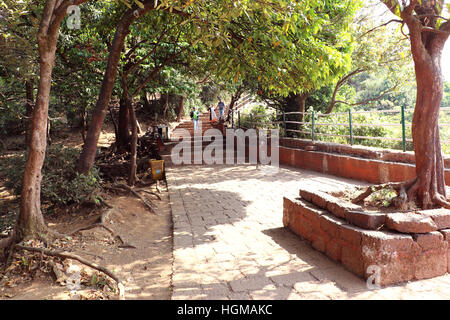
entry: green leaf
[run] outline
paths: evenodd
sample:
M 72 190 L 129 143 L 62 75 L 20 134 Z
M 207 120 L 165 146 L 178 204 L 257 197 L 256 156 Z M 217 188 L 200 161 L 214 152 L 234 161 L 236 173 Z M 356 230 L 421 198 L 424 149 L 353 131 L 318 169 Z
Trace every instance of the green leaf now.
M 141 1 L 137 0 L 134 0 L 137 5 L 141 8 L 144 9 L 144 5 Z
M 91 286 L 96 286 L 98 282 L 98 278 L 96 273 L 94 273 L 91 278 L 90 283 Z

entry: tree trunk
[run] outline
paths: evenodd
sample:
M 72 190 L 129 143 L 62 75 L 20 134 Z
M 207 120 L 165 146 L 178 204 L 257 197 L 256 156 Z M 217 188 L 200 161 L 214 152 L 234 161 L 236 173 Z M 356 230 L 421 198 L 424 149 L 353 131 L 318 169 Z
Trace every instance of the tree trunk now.
M 87 105 L 83 104 L 80 111 L 81 115 L 81 133 L 83 142 L 85 142 L 86 138 L 87 117 L 86 107 L 86 106 Z
M 117 69 L 126 36 L 130 33 L 130 25 L 139 17 L 153 9 L 154 2 L 146 1 L 143 8 L 135 9 L 131 9 L 126 12 L 119 23 L 117 27 L 114 39 L 111 46 L 107 66 L 98 100 L 95 108 L 93 112 L 91 122 L 89 126 L 86 139 L 79 159 L 77 165 L 77 172 L 87 175 L 94 164 L 98 141 L 111 96 L 114 86 L 117 74 Z
M 446 196 L 444 174 L 444 167 L 440 142 L 438 121 L 441 101 L 443 94 L 443 82 L 441 70 L 441 57 L 444 46 L 450 32 L 450 21 L 445 22 L 437 29 L 436 19 L 426 15 L 419 19 L 413 15 L 414 11 L 418 14 L 429 11 L 429 5 L 435 5 L 434 2 L 423 1 L 419 6 L 418 0 L 412 0 L 408 6 L 400 13 L 404 22 L 408 27 L 410 35 L 411 52 L 414 60 L 417 88 L 416 104 L 413 118 L 412 129 L 416 166 L 416 178 L 412 181 L 404 184 L 404 189 L 406 196 L 397 198 L 397 205 L 403 207 L 409 202 L 414 202 L 422 208 L 427 209 L 435 207 L 443 207 L 450 208 L 450 203 L 446 201 Z M 385 2 L 388 8 L 391 2 Z
M 138 133 L 137 122 L 134 108 L 133 103 L 131 99 L 127 99 L 127 104 L 129 108 L 129 109 L 131 124 L 132 133 L 131 138 L 131 151 L 130 162 L 129 181 L 128 181 L 130 186 L 134 186 L 136 182 L 137 160 L 137 145 Z
M 332 112 L 336 104 L 336 99 L 337 93 L 339 90 L 348 80 L 349 79 L 354 76 L 365 71 L 364 69 L 356 69 L 345 76 L 338 81 L 333 92 L 332 99 L 331 97 L 330 105 L 325 113 L 328 114 Z
M 56 41 L 53 43 L 48 43 L 41 35 L 39 40 L 40 56 L 40 76 L 37 96 L 32 118 L 32 132 L 28 146 L 29 150 L 27 161 L 22 182 L 19 216 L 14 231 L 14 237 L 18 240 L 37 235 L 40 233 L 45 233 L 47 229 L 41 211 L 40 204 L 40 196 L 42 175 L 41 170 L 44 162 L 47 143 L 47 132 L 48 110 L 50 96 L 51 78 L 55 55 L 53 50 L 56 50 Z
M 36 236 L 46 233 L 47 229 L 40 207 L 40 196 L 42 175 L 41 171 L 44 162 L 47 143 L 47 131 L 48 111 L 50 96 L 52 72 L 54 64 L 56 48 L 60 25 L 65 15 L 66 8 L 55 0 L 48 0 L 45 4 L 37 37 L 40 57 L 40 75 L 37 95 L 32 117 L 32 131 L 28 147 L 29 151 L 23 178 L 21 194 L 19 215 L 14 229 L 13 236 L 15 243 L 25 238 Z
M 426 48 L 427 55 L 425 59 L 413 51 L 413 55 L 415 63 L 415 67 L 417 87 L 417 97 L 412 126 L 412 134 L 415 154 L 417 182 L 409 189 L 410 200 L 414 199 L 414 192 L 417 197 L 417 202 L 422 208 L 427 209 L 439 204 L 440 200 L 444 200 L 446 196 L 444 174 L 444 168 L 440 141 L 438 119 L 443 93 L 443 83 L 440 65 L 441 55 L 445 41 L 438 41 L 440 37 L 435 37 L 435 40 L 431 40 Z
M 306 100 L 310 93 L 305 93 L 303 94 L 290 94 L 286 99 L 286 103 L 285 112 L 299 112 L 304 113 L 306 108 Z M 303 122 L 304 114 L 295 114 L 291 115 L 286 115 L 286 120 L 288 121 Z M 287 123 L 285 128 L 292 130 L 302 130 L 302 124 L 292 123 Z
M 242 87 L 239 87 L 238 89 L 232 97 L 230 103 L 228 107 L 227 118 L 226 116 L 226 121 L 230 121 L 231 114 L 233 111 L 235 103 L 239 100 L 243 92 Z
M 166 119 L 167 117 L 167 113 L 169 106 L 169 93 L 165 94 L 165 103 L 163 109 L 163 119 Z
M 124 94 L 120 101 L 119 113 L 118 126 L 118 134 L 116 137 L 116 145 L 118 150 L 120 150 L 128 145 L 130 138 L 129 126 L 130 118 L 129 106 L 127 104 L 127 98 Z
M 144 107 L 144 108 L 147 112 L 151 107 L 150 102 L 147 95 L 147 92 L 145 92 L 142 96 Z
M 30 79 L 25 81 L 27 82 L 25 83 L 26 87 L 26 127 L 25 144 L 28 145 L 30 141 L 31 137 L 32 127 L 32 118 L 34 102 L 34 79 Z
M 184 96 L 181 96 L 181 99 L 178 111 L 177 118 L 177 122 L 180 122 L 184 111 L 184 100 L 185 100 Z
M 118 125 L 115 119 L 115 117 L 113 113 L 113 111 L 111 107 L 112 106 L 108 106 L 108 110 L 111 118 L 112 124 L 113 122 L 115 136 L 117 140 L 118 132 Z M 85 141 L 85 140 L 86 139 L 82 140 Z
M 132 130 L 131 139 L 131 143 L 130 150 L 131 148 L 130 165 L 128 182 L 130 186 L 134 186 L 136 181 L 137 161 L 137 143 L 138 129 L 136 116 L 133 104 L 133 99 L 130 95 L 128 88 L 127 79 L 127 74 L 124 72 L 121 78 L 121 81 L 123 93 L 123 106 L 128 110 L 129 120 L 127 122 L 127 126 L 130 120 L 131 122 L 131 132 Z M 122 108 L 122 102 L 121 105 Z

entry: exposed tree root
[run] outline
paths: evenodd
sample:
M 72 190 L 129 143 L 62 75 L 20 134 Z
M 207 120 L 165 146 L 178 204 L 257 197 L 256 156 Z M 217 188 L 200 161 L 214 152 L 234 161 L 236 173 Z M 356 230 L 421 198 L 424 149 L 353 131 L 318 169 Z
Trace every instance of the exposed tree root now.
M 437 204 L 437 205 L 447 209 L 450 209 L 450 203 L 440 194 L 437 193 L 433 196 L 432 201 L 433 199 L 433 203 Z
M 162 200 L 160 196 L 157 194 L 148 190 L 144 189 L 135 189 L 135 191 L 140 192 L 146 193 L 152 195 L 156 196 L 159 199 L 157 200 Z
M 389 183 L 378 185 L 368 187 L 367 189 L 353 200 L 352 203 L 357 204 L 362 202 L 373 193 L 380 190 L 392 188 L 397 192 L 398 196 L 393 201 L 394 206 L 398 208 L 404 208 L 408 200 L 408 197 L 406 191 L 412 184 L 417 180 L 415 179 L 404 182 L 396 183 Z
M 145 192 L 144 191 L 144 190 L 132 188 L 124 184 L 119 184 L 117 183 L 110 187 L 110 186 L 104 187 L 111 190 L 120 191 L 127 191 L 132 194 L 136 197 L 140 199 L 146 208 L 152 213 L 156 213 L 157 208 L 150 199 L 147 198 L 139 194 L 138 192 Z M 150 193 L 156 196 L 158 196 L 152 192 L 146 191 L 145 190 L 146 193 Z M 157 198 L 161 199 L 160 197 Z
M 362 193 L 353 200 L 352 203 L 356 204 L 360 203 L 373 193 L 382 189 L 385 189 L 392 188 L 396 191 L 399 192 L 400 189 L 406 185 L 415 181 L 407 181 L 409 182 L 395 183 L 390 183 L 378 185 L 371 186 L 369 187 Z
M 125 293 L 124 286 L 120 277 L 108 269 L 97 264 L 88 261 L 83 258 L 71 253 L 62 251 L 54 251 L 42 248 L 38 248 L 21 245 L 17 244 L 13 246 L 15 248 L 23 250 L 35 252 L 39 252 L 48 256 L 58 257 L 66 259 L 71 259 L 76 260 L 85 265 L 99 271 L 104 273 L 114 280 L 117 284 L 119 292 L 119 300 L 125 300 Z
M 154 180 L 150 180 L 152 181 L 147 182 L 142 179 L 139 179 L 136 183 L 137 186 L 142 187 L 148 187 L 156 183 L 156 181 Z
M 161 194 L 161 192 L 159 188 L 159 180 L 156 180 L 156 189 L 159 194 Z
M 51 243 L 56 239 L 65 237 L 66 236 L 58 232 L 47 227 L 44 228 L 46 229 L 36 233 L 32 236 L 28 236 L 24 238 L 17 234 L 16 230 L 14 230 L 9 237 L 0 240 L 0 261 L 6 261 L 5 266 L 9 265 L 11 261 L 13 252 L 13 248 L 15 244 L 21 241 L 26 240 L 30 238 L 34 238 L 40 240 L 47 246 Z
M 130 244 L 125 242 L 120 235 L 110 228 L 105 224 L 108 216 L 112 210 L 113 207 L 106 211 L 101 215 L 98 218 L 93 224 L 86 226 L 81 227 L 72 231 L 67 235 L 70 236 L 77 233 L 81 231 L 93 229 L 99 227 L 104 229 L 111 233 L 111 234 L 115 240 L 116 239 L 120 241 L 122 243 L 118 246 L 121 248 L 133 248 L 135 249 L 136 247 Z
M 101 198 L 99 199 L 101 203 L 110 209 L 111 209 L 114 207 L 107 202 Z
M 450 210 L 450 202 L 447 201 L 443 195 L 434 190 L 431 195 L 426 192 L 419 197 L 418 190 L 421 188 L 416 178 L 405 182 L 381 184 L 369 187 L 352 201 L 352 203 L 357 204 L 362 202 L 373 193 L 382 189 L 386 189 L 391 188 L 396 191 L 397 197 L 392 200 L 392 205 L 396 208 L 403 210 L 408 209 L 410 204 L 418 202 L 420 197 L 420 207 L 424 209 L 430 209 L 434 207 L 442 207 Z

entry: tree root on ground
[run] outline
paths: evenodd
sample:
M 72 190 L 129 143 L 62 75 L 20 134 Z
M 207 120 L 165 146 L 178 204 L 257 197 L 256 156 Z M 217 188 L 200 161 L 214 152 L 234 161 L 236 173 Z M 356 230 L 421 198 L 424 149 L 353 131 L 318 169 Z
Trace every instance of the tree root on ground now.
M 37 252 L 44 254 L 48 256 L 59 257 L 65 259 L 72 259 L 78 261 L 83 264 L 94 269 L 104 273 L 114 280 L 117 284 L 119 293 L 119 300 L 125 300 L 125 290 L 124 286 L 120 277 L 108 269 L 99 265 L 95 263 L 90 262 L 81 257 L 71 253 L 62 251 L 53 251 L 48 249 L 32 247 L 17 244 L 13 246 L 15 248 L 28 251 Z
M 135 189 L 136 192 L 141 192 L 146 193 L 152 195 L 153 195 L 159 199 L 157 200 L 162 200 L 162 198 L 157 194 L 148 190 L 144 189 Z
M 114 239 L 120 240 L 121 244 L 120 246 L 119 244 L 119 248 L 133 248 L 135 249 L 136 247 L 130 244 L 125 242 L 121 236 L 115 232 L 105 224 L 108 217 L 113 208 L 112 206 L 110 209 L 101 214 L 93 224 L 86 226 L 84 226 L 74 230 L 67 234 L 67 236 L 70 236 L 77 233 L 81 231 L 88 230 L 99 227 L 104 229 L 111 233 Z
M 154 180 L 150 180 L 152 181 L 147 182 L 142 179 L 140 179 L 135 183 L 140 187 L 148 187 L 156 183 L 156 181 Z
M 159 180 L 156 180 L 156 189 L 159 194 L 161 194 L 161 192 L 159 188 Z
M 373 193 L 380 190 L 392 188 L 397 193 L 397 197 L 392 200 L 392 205 L 396 208 L 406 211 L 411 203 L 416 203 L 418 199 L 418 195 L 419 185 L 417 179 L 413 179 L 408 181 L 397 183 L 389 183 L 378 185 L 370 186 L 363 192 L 354 199 L 353 198 L 352 203 L 357 204 L 362 202 Z M 433 190 L 431 196 L 429 192 L 426 192 L 421 195 L 421 202 L 420 206 L 424 209 L 430 209 L 434 207 L 442 207 L 450 210 L 450 202 L 447 201 L 443 195 L 437 192 L 437 190 Z
M 135 189 L 124 184 L 117 183 L 111 186 L 105 186 L 105 188 L 110 190 L 122 192 L 126 191 L 130 193 L 141 200 L 145 207 L 152 213 L 156 214 L 157 207 L 151 200 L 146 197 L 142 196 L 139 192 L 143 192 L 148 193 L 154 195 L 158 197 L 158 199 L 162 199 L 159 196 L 152 192 L 140 189 Z

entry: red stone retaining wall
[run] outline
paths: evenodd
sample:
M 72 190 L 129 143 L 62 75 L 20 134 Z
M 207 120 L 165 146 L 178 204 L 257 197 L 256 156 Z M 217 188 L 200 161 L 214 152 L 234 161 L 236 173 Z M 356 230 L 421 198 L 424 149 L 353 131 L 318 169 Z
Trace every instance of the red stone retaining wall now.
M 375 183 L 399 182 L 412 179 L 416 176 L 415 171 L 414 154 L 410 152 L 403 153 L 399 151 L 378 149 L 358 146 L 350 146 L 328 143 L 307 141 L 307 140 L 284 138 L 280 140 L 280 164 L 334 175 L 346 178 Z M 445 169 L 445 180 L 447 185 L 450 185 L 450 169 Z M 450 168 L 450 159 L 446 157 L 445 162 L 446 167 Z M 306 149 L 314 149 L 309 151 Z
M 382 286 L 443 275 L 450 271 L 450 229 L 443 230 L 420 234 L 406 234 L 383 231 L 366 230 L 350 224 L 343 219 L 337 217 L 303 199 L 292 199 L 284 198 L 283 213 L 283 225 L 308 241 L 317 250 L 322 252 L 335 261 L 341 263 L 346 269 L 359 276 L 366 279 L 372 275 L 370 267 L 379 268 L 379 279 Z

